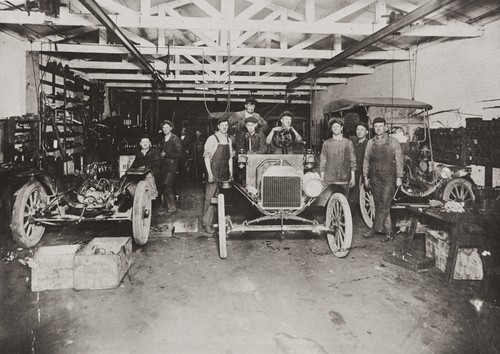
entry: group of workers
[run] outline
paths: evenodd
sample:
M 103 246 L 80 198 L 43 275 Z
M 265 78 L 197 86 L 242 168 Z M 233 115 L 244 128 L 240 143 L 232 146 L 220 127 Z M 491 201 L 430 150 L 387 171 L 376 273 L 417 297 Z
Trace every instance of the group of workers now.
M 383 242 L 393 239 L 390 208 L 395 191 L 402 184 L 403 168 L 402 151 L 399 142 L 388 134 L 385 120 L 380 117 L 373 119 L 374 137 L 368 141 L 368 126 L 360 121 L 356 127 L 356 136 L 353 140 L 343 137 L 344 121 L 340 118 L 332 118 L 329 122 L 329 129 L 332 133 L 332 137 L 324 142 L 320 157 L 319 172 L 322 180 L 335 191 L 342 193 L 348 198 L 352 207 L 359 198 L 359 184 L 361 177 L 366 188 L 371 188 L 375 204 L 375 218 L 372 229 L 364 234 L 365 238 L 380 236 Z M 213 223 L 216 209 L 210 202 L 218 194 L 220 182 L 233 180 L 233 157 L 239 152 L 260 154 L 264 153 L 285 154 L 293 151 L 287 149 L 291 143 L 302 143 L 302 136 L 292 127 L 293 113 L 286 111 L 280 114 L 281 125 L 271 128 L 266 137 L 267 123 L 255 110 L 256 100 L 250 96 L 245 103 L 245 109 L 230 116 L 221 116 L 217 122 L 217 131 L 206 139 L 203 150 L 203 159 L 205 170 L 205 199 L 202 220 L 202 226 L 205 233 L 214 234 Z M 186 149 L 181 139 L 171 132 L 175 125 L 166 119 L 162 124 L 162 129 L 165 135 L 158 150 L 151 148 L 151 141 L 146 137 L 141 140 L 141 149 L 131 167 L 145 166 L 150 167 L 155 177 L 160 176 L 164 204 L 169 214 L 176 211 L 173 189 L 175 176 L 178 168 L 178 160 Z
M 329 127 L 332 133 L 332 137 L 324 142 L 321 152 L 319 169 L 321 177 L 326 184 L 333 186 L 333 191 L 343 193 L 349 200 L 351 206 L 357 206 L 360 192 L 359 184 L 362 176 L 365 189 L 371 188 L 374 201 L 375 215 L 373 226 L 362 237 L 369 238 L 380 236 L 383 243 L 394 239 L 390 214 L 391 204 L 397 187 L 401 186 L 403 173 L 403 156 L 401 147 L 399 142 L 388 134 L 385 118 L 378 117 L 373 120 L 374 137 L 368 140 L 368 126 L 362 122 L 358 122 L 356 126 L 356 136 L 353 140 L 343 137 L 343 120 L 339 118 L 332 118 L 329 122 Z

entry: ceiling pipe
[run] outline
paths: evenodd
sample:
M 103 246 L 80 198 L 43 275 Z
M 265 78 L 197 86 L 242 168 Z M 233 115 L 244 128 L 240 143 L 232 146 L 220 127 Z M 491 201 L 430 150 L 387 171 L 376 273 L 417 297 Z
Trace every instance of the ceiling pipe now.
M 303 81 L 318 75 L 330 67 L 342 61 L 388 36 L 398 31 L 420 19 L 457 0 L 431 0 L 409 13 L 369 36 L 335 56 L 321 63 L 316 67 L 292 80 L 287 85 L 288 90 L 297 86 Z
M 113 32 L 117 36 L 120 41 L 128 50 L 138 61 L 140 65 L 152 75 L 154 81 L 164 86 L 166 82 L 160 74 L 148 61 L 140 52 L 128 38 L 124 35 L 120 29 L 111 19 L 95 0 L 79 0 L 99 21 L 103 25 L 109 30 Z

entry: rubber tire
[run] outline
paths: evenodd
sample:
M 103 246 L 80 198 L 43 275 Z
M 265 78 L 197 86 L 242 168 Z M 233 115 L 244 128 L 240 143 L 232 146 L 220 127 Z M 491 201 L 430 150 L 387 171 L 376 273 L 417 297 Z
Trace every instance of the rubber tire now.
M 227 247 L 226 243 L 227 233 L 226 223 L 225 210 L 225 203 L 224 194 L 219 194 L 217 199 L 218 209 L 218 241 L 219 255 L 221 259 L 227 259 Z
M 34 247 L 41 239 L 45 231 L 45 225 L 40 225 L 30 224 L 25 227 L 25 219 L 27 212 L 26 208 L 29 208 L 34 199 L 30 196 L 37 196 L 34 203 L 37 203 L 37 199 L 41 196 L 46 198 L 46 193 L 41 183 L 34 181 L 30 181 L 22 186 L 21 188 L 17 193 L 12 212 L 12 218 L 11 229 L 13 241 L 23 247 Z M 29 230 L 30 225 L 31 229 Z
M 134 194 L 132 216 L 132 221 L 133 237 L 136 244 L 141 246 L 146 244 L 148 240 L 151 225 L 152 203 L 150 192 L 147 183 L 144 181 L 140 181 L 137 186 Z
M 326 225 L 332 226 L 332 223 L 341 226 L 336 230 L 335 234 L 329 231 L 327 233 L 327 242 L 332 252 L 337 258 L 345 258 L 349 252 L 352 242 L 353 227 L 352 220 L 352 215 L 347 198 L 342 193 L 335 193 L 330 196 L 326 210 Z
M 368 228 L 372 228 L 375 216 L 375 207 L 373 197 L 371 190 L 367 191 L 363 183 L 360 184 L 359 201 L 359 206 L 362 217 L 365 223 Z
M 472 182 L 462 178 L 452 179 L 449 183 L 447 183 L 443 191 L 442 198 L 444 201 L 455 200 L 453 201 L 463 202 L 466 204 L 475 201 L 475 196 L 472 189 Z M 452 193 L 456 187 L 462 187 L 466 189 L 466 193 L 470 193 L 470 199 L 466 201 L 459 199 L 461 198 L 453 199 L 452 197 Z

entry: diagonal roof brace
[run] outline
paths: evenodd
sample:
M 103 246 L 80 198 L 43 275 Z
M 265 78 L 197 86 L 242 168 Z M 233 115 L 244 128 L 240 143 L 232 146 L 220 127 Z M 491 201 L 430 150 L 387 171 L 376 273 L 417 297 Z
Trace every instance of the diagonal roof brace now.
M 140 65 L 152 75 L 154 81 L 164 86 L 166 82 L 160 74 L 148 61 L 133 44 L 123 33 L 120 29 L 111 19 L 95 0 L 79 0 L 107 29 L 111 31 L 117 36 L 120 41 L 128 50 L 139 62 Z
M 316 67 L 292 80 L 287 85 L 288 90 L 299 85 L 300 83 L 321 73 L 331 66 L 341 61 L 346 59 L 371 45 L 396 32 L 418 20 L 457 0 L 430 0 L 421 6 L 385 27 L 369 36 L 335 56 L 321 63 Z

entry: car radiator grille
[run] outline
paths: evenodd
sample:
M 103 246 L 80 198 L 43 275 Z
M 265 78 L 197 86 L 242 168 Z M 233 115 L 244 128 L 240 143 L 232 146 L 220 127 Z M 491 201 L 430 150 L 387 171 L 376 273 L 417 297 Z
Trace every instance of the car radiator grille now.
M 271 209 L 275 208 L 284 209 L 288 208 L 293 209 L 301 208 L 301 196 L 302 192 L 301 183 L 301 178 L 298 176 L 263 176 L 262 197 L 262 207 Z

